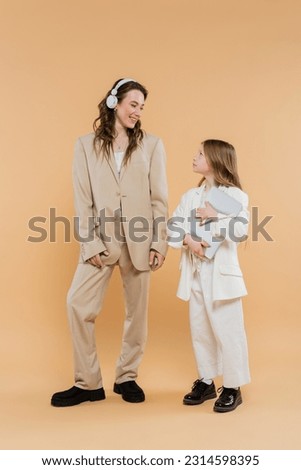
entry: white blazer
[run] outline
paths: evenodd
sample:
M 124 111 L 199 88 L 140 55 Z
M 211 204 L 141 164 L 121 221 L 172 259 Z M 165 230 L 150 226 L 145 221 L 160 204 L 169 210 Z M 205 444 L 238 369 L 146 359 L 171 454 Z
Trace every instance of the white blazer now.
M 249 221 L 248 200 L 248 195 L 236 187 L 231 187 L 219 186 L 219 189 L 238 200 L 242 204 L 243 210 L 235 217 L 230 215 L 218 214 L 218 221 L 210 223 L 212 236 L 225 236 L 225 240 L 220 245 L 213 260 L 208 262 L 214 262 L 212 283 L 213 295 L 213 301 L 232 299 L 247 295 L 247 292 L 239 264 L 237 252 L 237 243 L 246 239 Z M 172 247 L 182 249 L 180 265 L 181 274 L 177 292 L 178 297 L 186 301 L 190 299 L 190 295 L 193 276 L 195 269 L 194 257 L 189 249 L 183 246 L 183 239 L 186 233 L 190 233 L 190 223 L 188 219 L 191 215 L 191 211 L 201 206 L 201 202 L 203 198 L 204 184 L 200 187 L 191 189 L 183 195 L 180 202 L 168 224 L 168 244 Z

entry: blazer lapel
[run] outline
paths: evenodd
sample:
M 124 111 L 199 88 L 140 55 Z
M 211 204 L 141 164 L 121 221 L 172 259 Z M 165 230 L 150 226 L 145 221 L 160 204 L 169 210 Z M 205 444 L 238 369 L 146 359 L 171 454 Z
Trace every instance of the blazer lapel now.
M 112 172 L 117 183 L 119 184 L 120 180 L 117 170 L 116 164 L 115 161 L 115 157 L 113 151 L 111 151 L 109 159 L 107 160 L 108 162 L 108 164 Z
M 118 181 L 120 182 L 123 178 L 126 172 L 130 170 L 131 164 L 135 162 L 140 161 L 143 159 L 143 154 L 140 147 L 138 145 L 138 147 L 132 154 L 129 161 L 128 161 L 126 165 L 122 164 L 120 174 Z
M 203 190 L 199 187 L 200 188 L 197 188 L 193 196 L 192 203 L 192 208 L 194 209 L 200 207 L 201 201 L 201 195 Z
M 119 177 L 119 182 L 121 181 L 127 169 L 125 165 L 124 164 L 123 162 L 121 168 L 121 169 Z M 127 165 L 131 164 L 130 163 L 129 161 Z

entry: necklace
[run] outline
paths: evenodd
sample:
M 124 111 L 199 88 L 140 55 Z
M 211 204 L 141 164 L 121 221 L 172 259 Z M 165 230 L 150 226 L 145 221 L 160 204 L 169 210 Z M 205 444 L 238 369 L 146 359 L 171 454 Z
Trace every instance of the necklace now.
M 124 136 L 120 138 L 121 139 L 115 138 L 114 143 L 115 150 L 119 151 L 125 151 L 126 148 L 128 144 L 128 137 L 126 136 Z

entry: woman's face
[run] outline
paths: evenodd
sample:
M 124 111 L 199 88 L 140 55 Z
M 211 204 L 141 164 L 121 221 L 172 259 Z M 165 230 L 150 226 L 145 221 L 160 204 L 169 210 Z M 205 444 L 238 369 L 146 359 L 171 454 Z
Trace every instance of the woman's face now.
M 144 96 L 142 92 L 138 90 L 130 90 L 121 101 L 119 101 L 115 109 L 116 125 L 120 125 L 124 128 L 134 128 L 137 122 L 141 118 L 141 114 L 144 108 Z
M 207 176 L 212 174 L 212 171 L 204 153 L 203 145 L 201 145 L 199 150 L 197 152 L 193 159 L 193 171 L 197 173 L 199 173 L 206 177 Z

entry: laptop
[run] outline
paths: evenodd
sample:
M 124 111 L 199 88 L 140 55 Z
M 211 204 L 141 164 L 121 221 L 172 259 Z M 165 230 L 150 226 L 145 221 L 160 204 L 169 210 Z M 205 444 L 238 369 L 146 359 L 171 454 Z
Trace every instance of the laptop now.
M 226 236 L 212 237 L 210 224 L 215 220 L 209 219 L 204 222 L 205 223 L 200 224 L 200 219 L 196 217 L 196 209 L 193 209 L 191 216 L 191 234 L 194 239 L 200 241 L 205 241 L 209 246 L 204 249 L 205 258 L 211 259 L 214 257 L 216 252 L 220 245 L 224 240 Z M 216 187 L 212 187 L 209 191 L 206 200 L 217 212 L 234 217 L 236 217 L 242 209 L 242 204 L 234 198 L 223 191 Z

